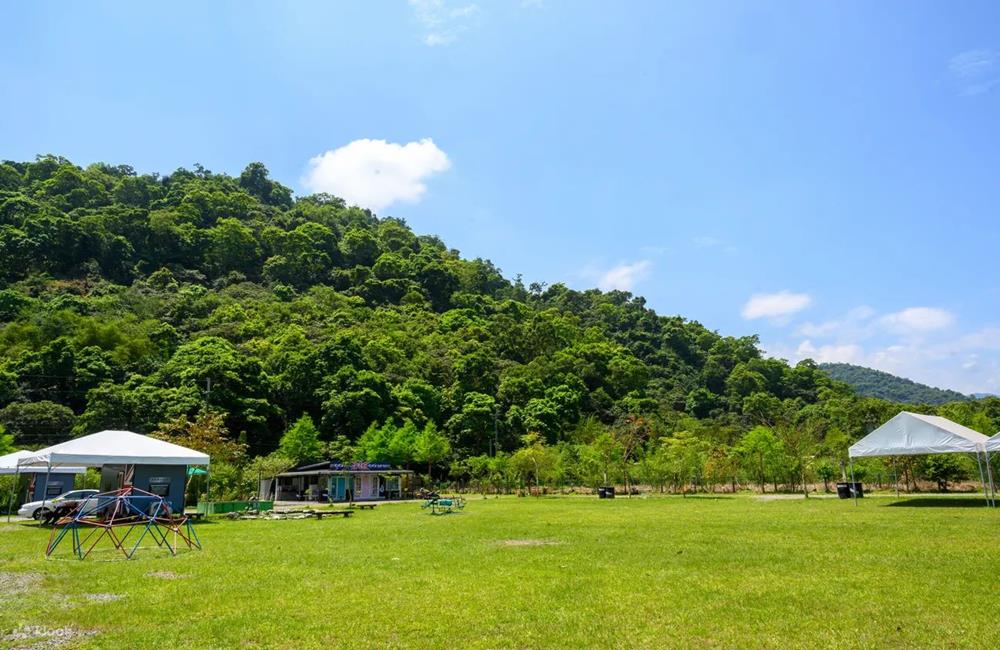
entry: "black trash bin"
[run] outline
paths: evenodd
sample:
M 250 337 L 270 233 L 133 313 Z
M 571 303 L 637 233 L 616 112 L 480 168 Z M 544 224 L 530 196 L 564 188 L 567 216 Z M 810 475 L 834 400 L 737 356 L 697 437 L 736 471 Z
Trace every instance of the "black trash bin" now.
M 855 494 L 859 498 L 863 498 L 864 494 L 863 489 L 863 484 L 860 482 L 837 482 L 837 494 L 840 499 L 851 499 Z
M 599 488 L 598 488 L 597 492 L 599 499 L 603 499 L 607 498 L 607 496 L 605 488 L 601 487 Z
M 607 486 L 602 489 L 605 491 L 605 498 L 611 499 L 615 499 L 615 486 Z

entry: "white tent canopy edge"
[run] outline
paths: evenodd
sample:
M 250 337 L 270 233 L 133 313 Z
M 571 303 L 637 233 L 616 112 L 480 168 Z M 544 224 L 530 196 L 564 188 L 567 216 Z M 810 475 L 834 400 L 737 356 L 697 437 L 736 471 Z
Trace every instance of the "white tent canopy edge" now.
M 40 450 L 18 461 L 20 468 L 33 467 L 56 467 L 69 464 L 92 466 L 118 464 L 195 465 L 209 465 L 209 455 L 174 444 L 128 431 L 108 430 L 81 437 Z
M 946 453 L 975 453 L 984 451 L 987 436 L 940 416 L 923 415 L 904 411 L 898 414 L 857 442 L 848 449 L 850 458 L 863 457 L 939 454 Z
M 8 475 L 18 473 L 18 462 L 22 459 L 34 455 L 36 452 L 25 450 L 20 450 L 1 456 L 0 457 L 0 475 Z M 61 467 L 60 472 L 66 474 L 81 474 L 87 471 L 85 467 L 79 466 L 77 467 Z M 23 467 L 19 469 L 21 474 L 30 473 L 44 473 L 45 467 Z
M 975 454 L 987 502 L 991 501 L 984 472 L 981 454 L 988 460 L 987 451 L 989 438 L 985 435 L 943 417 L 902 411 L 850 447 L 848 451 L 851 462 L 853 483 L 853 458 L 865 457 L 919 455 L 956 453 L 968 453 Z M 990 477 L 990 488 L 994 484 Z

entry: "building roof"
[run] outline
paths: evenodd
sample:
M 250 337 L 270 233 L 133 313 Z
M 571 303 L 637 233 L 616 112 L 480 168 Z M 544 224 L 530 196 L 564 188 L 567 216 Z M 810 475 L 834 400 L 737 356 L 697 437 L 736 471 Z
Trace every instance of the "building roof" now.
M 286 477 L 316 475 L 329 475 L 346 474 L 369 475 L 413 474 L 413 470 L 401 469 L 371 470 L 354 470 L 350 469 L 334 470 L 324 469 L 326 470 L 307 470 L 301 471 L 293 470 L 276 475 L 279 477 Z
M 284 477 L 322 474 L 326 475 L 333 474 L 402 474 L 413 473 L 413 470 L 393 468 L 389 463 L 379 462 L 362 462 L 345 463 L 338 461 L 323 461 L 325 462 L 303 464 L 278 475 Z

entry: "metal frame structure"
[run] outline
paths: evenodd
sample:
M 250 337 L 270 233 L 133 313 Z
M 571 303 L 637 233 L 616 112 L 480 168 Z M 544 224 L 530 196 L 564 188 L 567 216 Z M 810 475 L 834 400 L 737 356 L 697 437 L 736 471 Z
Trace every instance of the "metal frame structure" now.
M 454 512 L 455 509 L 464 509 L 465 505 L 465 499 L 459 495 L 454 497 L 433 497 L 427 500 L 421 507 L 425 509 L 430 508 L 432 514 L 444 514 Z
M 172 513 L 167 502 L 163 497 L 131 487 L 114 491 L 102 493 L 89 497 L 78 504 L 73 511 L 56 521 L 53 526 L 45 553 L 46 557 L 51 557 L 65 537 L 71 538 L 73 554 L 79 559 L 86 559 L 102 539 L 107 538 L 114 549 L 121 552 L 126 559 L 131 559 L 140 548 L 148 534 L 158 546 L 167 549 L 171 555 L 176 555 L 183 543 L 189 550 L 202 548 L 200 541 L 189 517 Z M 140 531 L 134 543 L 130 543 L 129 539 L 136 530 Z

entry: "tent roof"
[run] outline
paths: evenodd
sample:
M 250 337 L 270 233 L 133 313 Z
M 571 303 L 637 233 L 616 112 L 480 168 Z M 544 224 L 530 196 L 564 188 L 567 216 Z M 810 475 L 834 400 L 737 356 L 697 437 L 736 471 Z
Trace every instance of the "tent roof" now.
M 20 450 L 6 455 L 0 456 L 0 475 L 10 475 L 18 473 L 17 465 L 19 460 L 33 455 L 37 453 L 26 450 Z M 87 470 L 83 467 L 61 467 L 58 473 L 69 474 L 81 474 Z M 25 467 L 20 469 L 20 473 L 33 473 L 44 472 L 46 468 L 29 468 Z
M 174 444 L 128 431 L 102 431 L 97 433 L 75 439 L 40 450 L 20 461 L 21 467 L 53 466 L 70 464 L 89 466 L 98 466 L 112 464 L 187 465 L 209 465 L 209 455 Z
M 913 455 L 966 452 L 973 453 L 982 451 L 987 440 L 987 436 L 940 416 L 923 415 L 903 411 L 848 448 L 850 457 Z
M 999 433 L 989 438 L 986 443 L 986 449 L 991 452 L 996 451 L 1000 451 L 1000 433 Z

